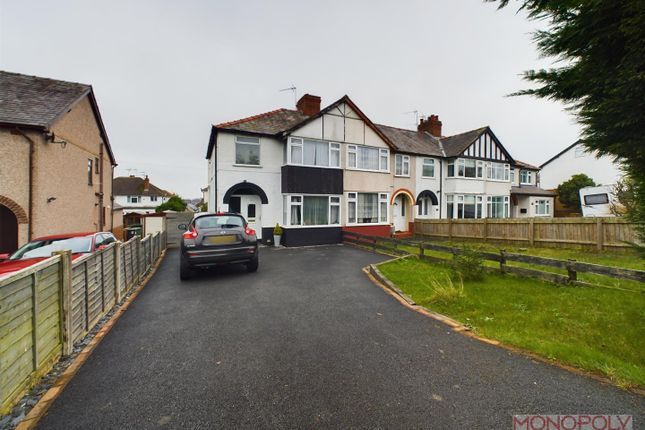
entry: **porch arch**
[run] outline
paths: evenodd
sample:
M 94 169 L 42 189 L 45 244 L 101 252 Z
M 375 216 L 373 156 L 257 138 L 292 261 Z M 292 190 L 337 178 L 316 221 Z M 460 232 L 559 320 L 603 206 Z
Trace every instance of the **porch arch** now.
M 245 181 L 234 185 L 230 187 L 223 197 L 223 204 L 229 204 L 231 196 L 237 194 L 255 194 L 259 196 L 262 204 L 268 204 L 268 198 L 266 194 L 261 187 L 253 183 L 247 182 Z
M 405 195 L 409 198 L 410 202 L 414 202 L 416 201 L 412 192 L 407 189 L 403 188 L 399 188 L 401 189 L 398 189 L 392 194 L 390 202 L 390 205 L 393 205 L 396 197 L 401 194 Z
M 6 206 L 7 208 L 11 210 L 16 217 L 18 224 L 25 224 L 29 222 L 29 219 L 24 209 L 17 203 L 11 199 L 5 196 L 0 195 L 0 205 Z
M 421 205 L 421 199 L 424 198 L 430 198 L 432 205 L 438 205 L 438 199 L 435 193 L 429 190 L 425 190 L 420 192 L 416 199 L 416 203 L 417 205 Z

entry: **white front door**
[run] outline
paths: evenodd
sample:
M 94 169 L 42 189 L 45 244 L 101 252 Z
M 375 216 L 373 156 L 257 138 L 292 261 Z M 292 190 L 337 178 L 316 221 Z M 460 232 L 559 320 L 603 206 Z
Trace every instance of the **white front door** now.
M 249 227 L 255 230 L 258 239 L 262 239 L 262 228 L 261 215 L 262 205 L 260 197 L 256 195 L 240 195 L 240 214 L 247 220 Z
M 395 197 L 393 211 L 393 222 L 395 231 L 399 231 L 403 232 L 408 231 L 408 212 L 409 208 L 407 204 L 407 199 L 405 195 L 401 194 Z

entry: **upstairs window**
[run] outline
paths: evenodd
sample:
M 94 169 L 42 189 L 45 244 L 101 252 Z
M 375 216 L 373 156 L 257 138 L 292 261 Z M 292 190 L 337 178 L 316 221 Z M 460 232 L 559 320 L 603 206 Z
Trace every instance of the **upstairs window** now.
M 422 172 L 422 177 L 429 177 L 431 178 L 435 176 L 435 166 L 434 159 L 430 158 L 425 158 L 423 159 Z
M 236 136 L 235 140 L 236 146 L 236 153 L 235 164 L 241 165 L 258 166 L 260 165 L 260 139 L 256 137 Z
M 448 162 L 448 169 L 447 176 L 450 177 L 479 178 L 483 178 L 484 165 L 483 161 L 471 159 L 458 159 L 456 160 L 452 160 Z
M 533 176 L 531 171 L 525 170 L 521 170 L 520 173 L 520 184 L 531 185 L 533 182 L 532 178 Z
M 498 181 L 510 181 L 510 165 L 501 163 L 492 163 L 487 163 L 486 168 L 486 175 L 487 179 Z
M 340 167 L 340 144 L 331 142 L 310 139 L 296 138 L 289 138 L 289 149 L 288 151 L 289 157 L 288 164 L 322 167 Z
M 128 203 L 140 203 L 141 201 L 141 200 L 140 196 L 128 196 Z
M 395 157 L 395 175 L 400 176 L 410 176 L 410 158 L 408 155 L 396 154 Z
M 150 197 L 150 201 L 152 202 L 156 202 L 158 200 L 158 196 L 154 195 L 151 195 Z
M 388 161 L 389 155 L 389 151 L 386 149 L 382 149 L 371 147 L 355 145 L 347 145 L 347 167 L 351 169 L 355 169 L 377 171 L 389 171 Z

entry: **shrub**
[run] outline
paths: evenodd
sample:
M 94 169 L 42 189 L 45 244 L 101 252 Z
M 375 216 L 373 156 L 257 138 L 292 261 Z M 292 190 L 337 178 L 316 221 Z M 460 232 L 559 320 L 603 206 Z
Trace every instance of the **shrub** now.
M 273 230 L 273 234 L 277 236 L 278 236 L 282 235 L 283 231 L 282 227 L 278 224 L 277 223 Z
M 433 292 L 430 298 L 431 302 L 447 303 L 458 300 L 465 297 L 463 281 L 459 278 L 456 286 L 450 276 L 446 275 L 446 281 L 442 282 L 431 277 L 430 282 Z
M 464 247 L 459 254 L 455 254 L 451 264 L 451 268 L 454 275 L 464 281 L 479 281 L 483 279 L 484 275 L 484 269 L 483 262 L 484 260 L 480 253 L 476 250 L 468 247 Z

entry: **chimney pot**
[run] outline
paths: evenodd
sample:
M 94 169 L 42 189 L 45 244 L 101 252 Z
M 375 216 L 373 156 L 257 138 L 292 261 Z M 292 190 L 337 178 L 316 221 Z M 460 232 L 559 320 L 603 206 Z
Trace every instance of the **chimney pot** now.
M 297 110 L 306 115 L 311 116 L 315 115 L 320 112 L 320 108 L 321 98 L 318 96 L 306 94 L 300 98 L 296 104 Z
M 427 132 L 436 137 L 442 137 L 442 123 L 439 119 L 438 115 L 430 115 L 426 120 L 422 119 L 421 120 L 418 126 L 418 132 Z

